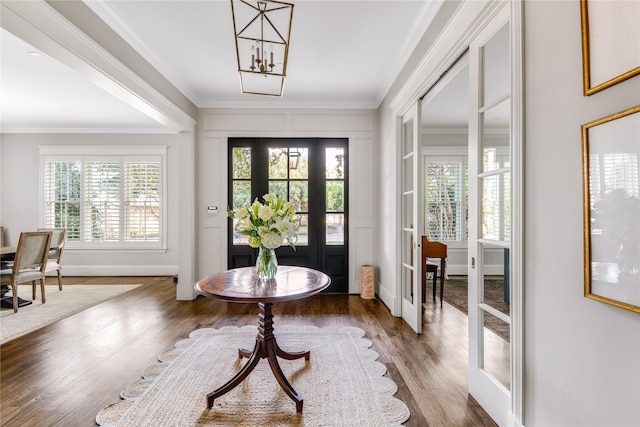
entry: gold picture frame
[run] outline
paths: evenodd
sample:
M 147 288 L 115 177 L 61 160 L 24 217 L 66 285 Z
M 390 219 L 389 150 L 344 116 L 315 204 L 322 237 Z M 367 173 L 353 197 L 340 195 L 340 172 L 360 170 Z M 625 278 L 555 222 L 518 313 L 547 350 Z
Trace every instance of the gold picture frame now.
M 640 1 L 597 1 L 580 0 L 581 12 L 583 71 L 583 92 L 586 97 L 640 74 Z
M 584 295 L 588 298 L 640 313 L 640 105 L 582 125 L 583 202 L 584 224 Z

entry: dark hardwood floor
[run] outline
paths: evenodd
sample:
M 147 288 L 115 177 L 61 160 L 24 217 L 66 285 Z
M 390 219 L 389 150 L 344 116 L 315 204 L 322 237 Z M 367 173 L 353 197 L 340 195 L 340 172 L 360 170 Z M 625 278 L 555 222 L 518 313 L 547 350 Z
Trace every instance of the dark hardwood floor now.
M 65 286 L 76 284 L 109 284 L 142 283 L 141 287 L 2 345 L 0 349 L 0 425 L 4 427 L 47 426 L 93 426 L 98 411 L 118 399 L 122 388 L 139 379 L 143 369 L 157 361 L 157 355 L 199 327 L 256 324 L 257 306 L 253 304 L 235 304 L 199 297 L 193 301 L 175 301 L 175 285 L 170 277 L 64 277 Z M 355 326 L 364 329 L 388 370 L 388 376 L 398 384 L 397 396 L 407 404 L 412 412 L 406 426 L 496 426 L 491 419 L 467 393 L 467 317 L 451 306 L 429 303 L 425 306 L 424 333 L 417 336 L 403 320 L 392 316 L 387 307 L 378 300 L 363 300 L 357 295 L 318 295 L 303 300 L 274 304 L 276 334 L 278 325 Z

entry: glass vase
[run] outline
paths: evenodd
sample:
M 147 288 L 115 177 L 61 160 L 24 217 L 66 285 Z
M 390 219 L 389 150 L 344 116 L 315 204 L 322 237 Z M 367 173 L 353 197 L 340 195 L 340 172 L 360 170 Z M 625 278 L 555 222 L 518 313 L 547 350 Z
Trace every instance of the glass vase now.
M 256 272 L 258 277 L 263 280 L 271 279 L 275 278 L 277 271 L 278 265 L 275 250 L 260 246 L 257 258 L 256 265 Z

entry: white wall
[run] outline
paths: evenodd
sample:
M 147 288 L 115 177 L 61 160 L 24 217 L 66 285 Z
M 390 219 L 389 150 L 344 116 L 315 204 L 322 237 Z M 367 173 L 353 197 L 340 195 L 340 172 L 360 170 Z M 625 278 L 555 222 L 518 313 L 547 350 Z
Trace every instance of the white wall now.
M 177 136 L 168 134 L 146 135 L 101 134 L 1 134 L 0 139 L 0 159 L 1 163 L 0 178 L 0 225 L 4 226 L 7 245 L 16 245 L 21 231 L 33 230 L 45 224 L 40 224 L 40 214 L 39 151 L 37 145 L 158 145 L 167 146 L 167 199 L 167 217 L 168 237 L 166 251 L 157 251 L 76 250 L 66 247 L 64 258 L 64 275 L 73 276 L 173 275 L 178 272 L 178 167 L 178 143 Z
M 525 155 L 525 273 L 525 423 L 529 426 L 640 426 L 640 315 L 587 299 L 583 295 L 584 278 L 583 271 L 581 153 L 581 125 L 640 103 L 640 76 L 588 97 L 582 96 L 580 2 L 527 1 L 525 5 L 525 112 L 526 116 Z
M 227 220 L 226 216 L 228 175 L 227 142 L 229 137 L 261 137 L 266 138 L 319 137 L 348 138 L 349 150 L 349 293 L 358 293 L 360 289 L 360 265 L 373 263 L 374 246 L 376 242 L 374 231 L 374 219 L 377 215 L 375 209 L 378 193 L 374 184 L 377 180 L 375 140 L 376 118 L 374 110 L 331 110 L 243 109 L 205 109 L 200 112 L 200 132 L 197 150 L 198 177 L 197 181 L 198 255 L 198 278 L 227 268 Z M 207 214 L 207 207 L 211 205 L 218 206 L 218 214 L 214 216 Z

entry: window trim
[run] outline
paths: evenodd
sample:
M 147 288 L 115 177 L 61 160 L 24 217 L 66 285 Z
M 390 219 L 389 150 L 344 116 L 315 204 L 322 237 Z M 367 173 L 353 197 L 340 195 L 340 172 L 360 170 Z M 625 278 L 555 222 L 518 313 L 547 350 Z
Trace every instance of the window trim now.
M 168 189 L 167 182 L 167 155 L 168 147 L 164 145 L 155 145 L 97 146 L 75 145 L 37 145 L 39 152 L 39 226 L 44 226 L 46 222 L 46 206 L 45 173 L 47 161 L 53 158 L 58 158 L 62 161 L 70 161 L 79 160 L 84 162 L 86 158 L 116 156 L 126 161 L 126 157 L 160 157 L 160 207 L 161 211 L 160 230 L 160 237 L 158 242 L 129 242 L 123 241 L 116 243 L 105 242 L 75 241 L 68 241 L 65 246 L 68 250 L 78 249 L 103 252 L 109 251 L 113 253 L 146 251 L 155 252 L 167 250 L 167 216 L 168 210 L 167 193 Z M 82 202 L 84 206 L 84 194 L 81 194 Z

